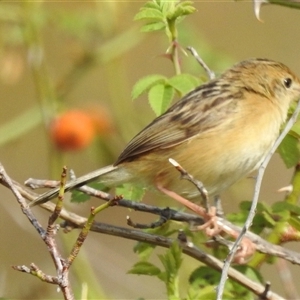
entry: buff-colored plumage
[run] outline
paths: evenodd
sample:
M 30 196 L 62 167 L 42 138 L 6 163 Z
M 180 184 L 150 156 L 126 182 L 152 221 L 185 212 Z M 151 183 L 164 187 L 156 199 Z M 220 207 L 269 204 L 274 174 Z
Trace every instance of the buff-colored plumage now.
M 130 181 L 139 183 L 146 186 L 161 187 L 175 192 L 189 198 L 195 197 L 198 193 L 192 184 L 179 178 L 178 172 L 170 164 L 168 159 L 173 158 L 198 180 L 202 181 L 210 196 L 218 194 L 238 180 L 257 168 L 271 148 L 279 134 L 280 127 L 286 119 L 291 102 L 300 98 L 300 81 L 284 64 L 265 59 L 250 59 L 237 64 L 222 74 L 219 78 L 210 81 L 198 87 L 180 100 L 161 116 L 157 118 L 131 140 L 119 157 L 114 165 L 93 172 L 77 179 L 67 184 L 67 190 L 79 186 L 96 179 L 113 184 Z M 56 188 L 38 198 L 33 204 L 44 203 L 57 194 Z

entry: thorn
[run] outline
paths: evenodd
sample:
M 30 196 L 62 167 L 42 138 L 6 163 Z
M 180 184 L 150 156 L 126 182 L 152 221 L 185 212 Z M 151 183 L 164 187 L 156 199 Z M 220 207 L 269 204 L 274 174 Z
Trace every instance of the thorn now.
M 254 11 L 255 15 L 258 20 L 258 21 L 263 22 L 262 18 L 261 20 L 260 17 L 260 10 L 262 5 L 268 3 L 268 1 L 266 0 L 253 0 L 254 6 Z
M 288 185 L 288 186 L 283 187 L 277 190 L 278 193 L 285 192 L 289 193 L 290 194 L 293 190 L 293 186 L 292 185 Z

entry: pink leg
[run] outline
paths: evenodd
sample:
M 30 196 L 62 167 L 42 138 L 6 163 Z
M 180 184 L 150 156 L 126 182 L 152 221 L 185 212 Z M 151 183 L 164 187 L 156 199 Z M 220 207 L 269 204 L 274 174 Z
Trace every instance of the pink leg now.
M 217 224 L 216 208 L 212 206 L 208 212 L 202 207 L 190 201 L 176 193 L 167 189 L 157 183 L 157 188 L 163 193 L 177 201 L 196 213 L 197 214 L 203 217 L 206 222 L 202 225 L 197 227 L 197 230 L 204 230 L 207 235 L 211 237 L 216 235 L 220 233 L 221 231 L 225 232 L 231 236 L 237 238 L 238 233 L 231 229 L 226 226 L 223 227 Z M 234 259 L 236 263 L 242 264 L 246 262 L 246 258 L 254 254 L 256 249 L 256 245 L 252 241 L 247 238 L 244 238 L 240 246 L 240 250 L 237 253 Z
M 197 227 L 197 229 L 201 230 L 205 230 L 206 234 L 209 236 L 213 236 L 219 233 L 220 231 L 217 224 L 216 210 L 215 207 L 211 207 L 211 208 L 208 213 L 203 207 L 202 207 L 190 201 L 176 193 L 167 189 L 162 186 L 158 184 L 157 183 L 157 188 L 163 193 L 167 195 L 185 206 L 196 213 L 197 214 L 203 217 L 206 222 L 202 225 Z

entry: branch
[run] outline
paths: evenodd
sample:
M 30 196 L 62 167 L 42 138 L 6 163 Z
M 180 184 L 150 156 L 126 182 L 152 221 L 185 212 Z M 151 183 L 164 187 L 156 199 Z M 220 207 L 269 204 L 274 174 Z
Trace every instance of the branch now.
M 174 239 L 163 237 L 165 236 L 154 235 L 130 228 L 125 228 L 102 223 L 94 221 L 91 226 L 91 230 L 100 233 L 107 234 L 132 240 L 148 243 L 167 248 L 174 242 Z M 250 232 L 246 232 L 246 236 L 257 245 L 257 248 L 264 253 L 272 254 L 286 259 L 292 262 L 300 265 L 300 254 L 287 250 L 279 246 L 275 246 L 265 241 L 258 236 Z M 184 253 L 209 266 L 220 272 L 223 268 L 223 263 L 216 258 L 202 251 L 190 243 L 181 243 L 182 247 Z M 249 280 L 246 276 L 229 267 L 228 274 L 230 278 L 244 286 L 260 297 L 265 291 L 265 286 Z M 10 180 L 9 176 L 4 178 L 5 171 L 0 164 L 0 183 L 15 191 L 28 200 L 33 201 L 38 195 L 24 187 L 19 183 L 11 181 L 11 184 L 6 183 Z M 62 208 L 60 217 L 66 221 L 61 227 L 67 228 L 69 226 L 79 228 L 83 228 L 86 223 L 87 219 L 66 210 Z M 122 199 L 118 203 L 119 206 L 129 207 L 141 211 L 159 215 L 166 210 L 161 208 L 134 202 Z M 187 213 L 178 212 L 174 210 L 170 209 L 171 213 L 170 219 L 190 223 L 197 223 L 202 222 L 201 218 Z M 218 223 L 225 227 L 240 232 L 240 228 L 221 218 L 218 218 Z M 40 205 L 45 209 L 51 212 L 55 211 L 55 205 L 50 202 Z M 269 291 L 266 299 L 283 299 L 278 295 Z M 27 273 L 31 273 L 35 270 L 21 266 L 16 268 Z M 47 278 L 47 276 L 41 272 L 38 272 L 41 279 Z M 53 277 L 49 277 L 47 282 L 51 283 L 55 283 Z
M 269 243 L 259 236 L 249 231 L 244 235 L 253 242 L 259 252 L 283 258 L 292 263 L 300 265 L 300 254 L 296 252 L 286 249 L 280 246 Z M 123 199 L 118 201 L 118 206 L 128 208 L 137 211 L 144 212 L 160 216 L 165 215 L 166 208 L 161 208 L 154 206 Z M 168 208 L 169 220 L 188 223 L 194 225 L 203 224 L 203 220 L 198 216 L 184 212 L 180 212 L 170 208 Z M 62 219 L 76 227 L 82 227 L 86 223 L 87 219 L 63 208 L 60 215 Z M 26 188 L 21 184 L 14 181 L 14 184 L 21 194 L 30 201 L 33 201 L 40 195 Z M 225 230 L 232 230 L 240 233 L 242 229 L 239 227 L 218 216 L 217 221 L 218 225 L 223 228 L 228 228 Z M 55 208 L 55 204 L 48 202 L 39 206 L 52 213 Z M 97 190 L 88 187 L 88 190 L 93 196 L 97 197 Z M 94 222 L 94 225 L 99 224 L 100 228 L 110 226 L 99 222 Z M 57 181 L 46 181 L 48 185 L 51 183 L 57 183 Z M 87 187 L 83 186 L 78 190 L 84 191 Z M 109 234 L 107 231 L 100 231 L 98 232 Z M 109 198 L 108 194 L 105 193 L 105 197 Z M 128 230 L 132 232 L 130 229 L 123 228 L 123 230 Z M 110 233 L 115 236 L 114 230 Z M 0 184 L 5 184 L 0 180 Z M 91 230 L 95 230 L 93 225 Z M 99 195 L 98 198 L 103 199 Z M 124 237 L 121 234 L 120 237 Z M 122 231 L 118 233 L 124 232 Z
M 64 295 L 64 299 L 73 300 L 74 296 L 70 286 L 69 279 L 69 274 L 68 261 L 64 260 L 60 254 L 55 240 L 54 238 L 57 232 L 58 227 L 54 223 L 58 216 L 59 213 L 56 205 L 53 209 L 53 214 L 49 218 L 47 229 L 46 232 L 40 224 L 33 214 L 31 210 L 27 204 L 24 197 L 19 189 L 19 186 L 15 185 L 5 171 L 3 166 L 0 163 L 0 177 L 2 182 L 12 191 L 16 198 L 23 212 L 34 227 L 38 232 L 41 237 L 47 246 L 48 250 L 53 261 L 55 265 L 58 275 L 55 277 L 47 275 L 40 270 L 35 264 L 31 264 L 30 269 L 25 266 L 14 266 L 13 269 L 21 271 L 33 275 L 46 282 L 53 284 L 57 284 Z

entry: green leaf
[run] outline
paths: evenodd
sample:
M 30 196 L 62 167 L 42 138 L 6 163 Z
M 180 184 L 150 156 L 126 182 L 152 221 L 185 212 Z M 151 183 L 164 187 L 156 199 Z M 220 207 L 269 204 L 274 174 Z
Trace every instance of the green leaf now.
M 148 259 L 153 252 L 153 251 L 156 247 L 156 246 L 151 244 L 142 242 L 138 242 L 134 247 L 134 252 L 138 254 L 140 259 L 144 261 Z
M 210 268 L 205 266 L 201 266 L 194 271 L 191 275 L 189 279 L 190 284 L 195 288 L 197 287 L 200 291 L 208 286 L 215 286 L 219 284 L 220 278 L 220 273 Z M 224 299 L 242 299 L 244 300 L 249 299 L 253 299 L 253 294 L 245 288 L 239 284 L 228 279 L 225 285 L 224 295 Z M 238 266 L 237 269 L 243 274 L 247 274 L 246 276 L 257 282 L 261 282 L 262 278 L 260 274 L 256 270 L 251 268 L 247 266 Z
M 256 209 L 258 211 L 256 212 L 261 212 L 266 211 L 270 213 L 272 212 L 271 208 L 268 204 L 263 202 L 259 202 Z M 239 205 L 240 209 L 244 211 L 249 212 L 250 209 L 252 204 L 252 201 L 242 201 Z
M 177 241 L 174 241 L 170 248 L 168 249 L 164 255 L 160 255 L 158 256 L 164 266 L 165 271 L 160 273 L 158 276 L 166 285 L 167 289 L 168 299 L 181 299 L 179 296 L 179 277 L 178 275 L 179 271 L 182 261 L 182 250 Z
M 231 289 L 229 291 L 235 296 L 231 299 L 235 299 L 252 300 L 253 298 L 253 294 L 247 289 L 241 285 L 233 281 L 231 281 L 231 285 L 232 285 Z M 238 271 L 246 276 L 251 280 L 262 284 L 264 282 L 262 277 L 260 273 L 255 269 L 246 265 L 240 265 L 235 267 Z
M 70 202 L 75 203 L 82 203 L 87 201 L 90 200 L 91 196 L 84 193 L 80 191 L 76 190 L 72 190 Z M 110 190 L 106 187 L 100 182 L 94 182 L 87 185 L 95 189 L 103 191 L 107 191 Z
M 22 136 L 37 126 L 42 122 L 42 116 L 40 110 L 38 106 L 36 106 L 23 112 L 21 114 L 10 121 L 0 126 L 0 146 L 1 146 Z
M 151 8 L 147 7 L 147 8 L 144 7 L 135 15 L 134 20 L 147 20 L 152 19 L 160 21 L 163 21 L 164 19 L 164 17 L 162 13 L 159 9 Z
M 161 22 L 153 22 L 155 23 L 150 23 L 142 26 L 141 29 L 142 32 L 147 32 L 158 31 L 164 29 L 165 29 L 166 26 L 167 25 Z
M 264 217 L 265 222 L 271 226 L 271 227 L 276 225 L 276 221 L 273 219 L 271 215 L 265 212 L 262 212 L 262 216 Z
M 259 234 L 264 228 L 269 227 L 269 228 L 274 226 L 274 221 L 271 215 L 272 214 L 272 210 L 270 206 L 269 207 L 266 203 L 260 202 L 259 202 L 257 206 L 257 212 L 254 218 L 252 227 L 251 227 L 253 231 L 257 234 Z M 250 207 L 252 203 L 249 201 L 242 201 L 239 206 L 241 210 L 240 212 L 236 213 L 229 214 L 227 215 L 227 219 L 237 225 L 242 226 L 243 226 L 248 216 Z
M 162 272 L 156 276 L 158 277 L 158 278 L 167 285 L 168 283 L 168 276 L 166 272 Z
M 192 1 L 187 1 L 181 3 L 176 6 L 175 10 L 174 10 L 167 15 L 168 19 L 170 19 L 174 20 L 193 13 L 197 10 L 192 6 L 191 5 Z
M 190 276 L 189 278 L 189 282 L 191 285 L 196 286 L 200 289 L 201 289 L 209 285 L 217 285 L 220 279 L 220 274 L 216 271 L 210 268 L 205 266 L 201 266 L 193 271 Z
M 188 291 L 187 300 L 215 300 L 216 298 L 216 285 L 209 285 L 199 289 L 199 287 L 197 286 L 190 286 Z M 232 299 L 232 295 L 228 293 L 225 291 L 223 295 L 223 299 Z
M 91 197 L 91 196 L 84 193 L 80 191 L 74 190 L 73 192 L 72 190 L 72 195 L 70 201 L 70 202 L 75 203 L 82 203 L 88 201 Z
M 234 268 L 251 280 L 257 282 L 262 283 L 264 282 L 264 278 L 262 276 L 256 269 L 246 265 L 238 265 Z M 234 284 L 236 284 L 235 282 Z
M 297 138 L 299 138 L 300 136 L 300 120 L 297 120 L 295 124 L 293 126 L 291 130 L 291 134 Z
M 289 221 L 289 224 L 297 230 L 299 238 L 300 238 L 300 221 L 298 216 L 296 217 L 291 217 Z M 294 234 L 296 234 L 295 232 Z
M 151 228 L 144 230 L 146 232 L 153 235 L 156 235 L 168 237 L 175 233 L 179 233 L 177 229 L 173 229 L 173 226 L 171 226 L 172 222 L 168 221 L 161 226 L 156 228 Z M 138 254 L 141 260 L 146 260 L 149 258 L 153 251 L 156 247 L 155 245 L 151 245 L 147 243 L 142 242 L 138 242 L 135 246 L 134 248 L 134 252 Z
M 174 88 L 169 85 L 162 84 L 158 84 L 153 86 L 150 90 L 148 94 L 148 97 L 150 105 L 157 116 L 160 115 L 166 111 L 172 101 L 174 94 Z
M 284 162 L 287 167 L 288 168 L 292 167 L 296 165 L 300 159 L 299 143 L 298 139 L 293 136 L 289 133 L 284 139 L 278 149 L 278 151 Z
M 253 221 L 253 226 L 252 224 L 251 229 L 254 233 L 259 234 L 264 230 L 267 228 L 273 228 L 274 224 L 274 220 L 272 218 L 269 214 L 262 212 L 264 213 L 256 214 Z
M 123 198 L 138 202 L 141 201 L 145 193 L 145 189 L 139 186 L 138 186 L 128 183 L 129 184 L 124 184 L 116 188 L 116 194 L 118 195 L 122 195 L 123 197 Z
M 157 276 L 161 273 L 161 270 L 157 267 L 151 263 L 143 261 L 135 264 L 134 265 L 127 273 L 132 274 L 142 275 Z
M 177 241 L 176 240 L 164 255 L 158 255 L 159 258 L 163 264 L 165 268 L 166 273 L 169 275 L 173 274 L 173 275 L 178 273 L 180 267 L 182 262 L 182 250 Z
M 167 81 L 166 77 L 158 74 L 153 74 L 155 75 L 150 75 L 145 77 L 141 79 L 134 85 L 131 96 L 133 100 L 140 96 L 143 93 L 147 91 L 154 85 L 160 83 L 162 83 Z
M 288 203 L 284 201 L 280 201 L 282 202 L 277 202 L 272 205 L 273 212 L 277 213 L 278 212 L 287 211 L 291 213 L 293 213 L 299 216 L 300 214 L 300 207 L 297 205 L 293 205 L 295 204 Z
M 200 84 L 200 81 L 195 77 L 189 74 L 180 74 L 175 76 L 174 76 L 168 80 L 168 84 L 173 87 L 176 91 L 180 93 L 181 97 L 182 96 L 193 90 L 194 88 Z

